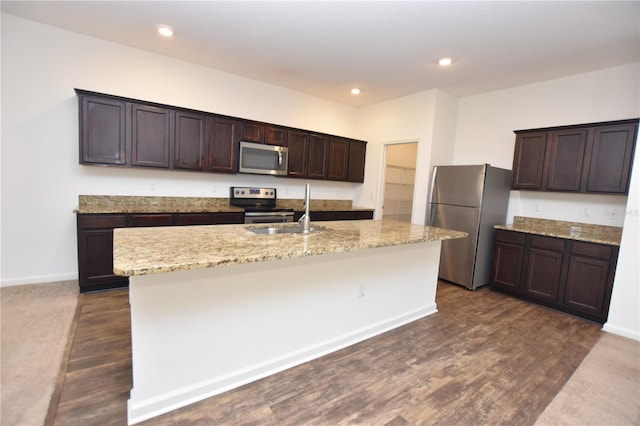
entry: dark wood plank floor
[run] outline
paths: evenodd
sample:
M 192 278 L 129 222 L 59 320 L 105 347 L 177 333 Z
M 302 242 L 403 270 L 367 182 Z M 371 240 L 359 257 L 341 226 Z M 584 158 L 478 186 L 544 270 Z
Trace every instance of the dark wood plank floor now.
M 455 425 L 502 424 L 531 425 L 561 388 L 595 343 L 601 326 L 492 292 L 486 287 L 474 292 L 446 283 L 439 283 L 437 297 L 438 313 L 332 354 L 223 394 L 147 421 L 145 425 L 322 425 L 357 424 L 375 425 L 436 424 Z M 131 374 L 128 293 L 121 290 L 85 295 L 54 422 L 58 425 L 126 425 L 126 405 L 131 384 Z

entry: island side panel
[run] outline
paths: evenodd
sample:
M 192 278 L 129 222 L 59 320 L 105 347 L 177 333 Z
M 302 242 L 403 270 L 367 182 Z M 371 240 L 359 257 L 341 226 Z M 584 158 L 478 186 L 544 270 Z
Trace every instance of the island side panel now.
M 129 424 L 133 424 L 270 375 L 334 351 L 436 312 L 435 298 L 441 241 L 428 242 L 266 262 L 131 277 L 130 290 L 132 341 L 133 384 L 128 407 Z

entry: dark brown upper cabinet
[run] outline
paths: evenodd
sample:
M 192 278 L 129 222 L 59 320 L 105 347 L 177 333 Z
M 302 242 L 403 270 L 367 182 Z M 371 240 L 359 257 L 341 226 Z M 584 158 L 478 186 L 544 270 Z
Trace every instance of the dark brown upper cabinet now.
M 250 142 L 259 143 L 265 143 L 265 127 L 263 124 L 247 121 L 243 121 L 241 124 L 241 140 Z
M 542 189 L 543 172 L 547 140 L 548 136 L 547 132 L 536 132 L 532 133 L 517 134 L 516 138 L 515 147 L 513 169 L 513 178 L 512 187 L 515 189 Z
M 80 129 L 79 160 L 81 164 L 115 165 L 133 167 L 150 167 L 207 172 L 238 173 L 238 145 L 241 140 L 290 147 L 288 177 L 363 182 L 366 151 L 366 142 L 265 123 L 116 96 L 76 89 L 79 102 L 79 124 Z
M 580 191 L 581 179 L 586 148 L 588 131 L 587 129 L 575 129 L 549 133 L 549 139 L 547 169 L 545 172 L 546 180 L 546 190 L 569 191 Z
M 156 167 L 169 168 L 171 161 L 171 150 L 170 143 L 172 138 L 171 113 L 169 109 L 140 104 L 132 104 L 132 137 L 131 148 L 132 152 L 131 163 L 134 166 Z
M 119 165 L 127 164 L 126 149 L 126 129 L 127 103 L 119 100 L 90 96 L 82 96 L 80 100 L 80 163 L 89 163 Z
M 329 146 L 329 163 L 328 180 L 339 180 L 344 181 L 348 179 L 349 151 L 349 141 L 341 138 L 331 138 Z
M 293 131 L 289 131 L 288 138 L 289 155 L 288 164 L 288 176 L 293 177 L 306 178 L 308 173 L 309 151 L 309 134 L 305 132 Z
M 238 120 L 215 117 L 211 118 L 209 152 L 208 170 L 214 172 L 222 172 L 233 173 L 237 172 L 237 162 L 238 148 L 240 137 L 240 129 L 241 125 Z
M 209 119 L 207 115 L 180 111 L 175 112 L 175 158 L 174 165 L 176 169 L 196 170 L 205 171 L 207 164 L 207 145 L 209 134 Z
M 366 142 L 352 140 L 350 143 L 349 154 L 348 177 L 348 182 L 357 182 L 362 183 L 364 179 L 366 149 Z
M 596 127 L 593 131 L 593 142 L 591 147 L 586 188 L 586 192 L 627 193 L 628 189 L 638 128 L 638 120 L 634 123 Z
M 310 134 L 309 139 L 308 177 L 314 179 L 327 179 L 329 167 L 329 137 L 324 135 Z
M 638 127 L 638 119 L 603 123 L 598 123 L 554 128 L 517 131 L 514 154 L 512 189 L 552 191 L 627 194 Z
M 282 128 L 274 126 L 265 126 L 265 143 L 271 145 L 284 146 L 288 146 L 288 133 L 287 129 Z

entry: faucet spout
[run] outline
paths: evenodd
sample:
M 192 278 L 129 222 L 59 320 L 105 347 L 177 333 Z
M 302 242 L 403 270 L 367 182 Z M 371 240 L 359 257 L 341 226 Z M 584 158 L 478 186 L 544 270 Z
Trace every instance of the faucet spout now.
M 310 233 L 310 184 L 307 183 L 305 193 L 305 212 L 303 216 L 299 219 L 298 223 L 302 226 L 303 230 L 303 234 L 307 234 Z

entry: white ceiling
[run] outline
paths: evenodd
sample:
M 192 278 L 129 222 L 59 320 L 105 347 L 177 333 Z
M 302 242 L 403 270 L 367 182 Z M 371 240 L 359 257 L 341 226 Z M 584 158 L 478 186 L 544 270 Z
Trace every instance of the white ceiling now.
M 154 52 L 350 105 L 361 106 L 439 87 L 460 96 L 520 85 L 640 61 L 640 1 L 407 1 L 258 1 L 2 1 L 0 6 L 4 12 L 81 33 Z M 176 33 L 172 39 L 161 38 L 153 29 L 158 23 L 175 27 Z M 451 56 L 455 63 L 447 69 L 438 68 L 437 60 L 443 56 Z M 355 85 L 363 90 L 357 98 L 348 92 Z

